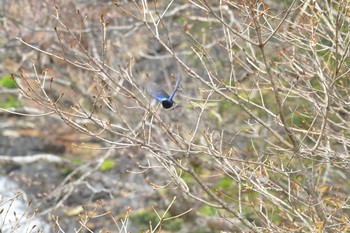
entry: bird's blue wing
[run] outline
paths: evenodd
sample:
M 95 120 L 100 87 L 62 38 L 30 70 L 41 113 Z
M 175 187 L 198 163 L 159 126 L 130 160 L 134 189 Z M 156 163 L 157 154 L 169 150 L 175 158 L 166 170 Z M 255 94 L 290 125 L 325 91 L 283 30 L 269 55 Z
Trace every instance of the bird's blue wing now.
M 155 83 L 150 83 L 147 87 L 147 91 L 149 95 L 150 95 L 154 98 L 159 102 L 161 103 L 162 101 L 167 100 L 169 99 L 169 95 L 158 85 Z
M 181 76 L 178 76 L 176 83 L 176 85 L 174 89 L 169 98 L 170 102 L 172 100 L 175 95 L 176 92 L 179 86 L 182 79 Z

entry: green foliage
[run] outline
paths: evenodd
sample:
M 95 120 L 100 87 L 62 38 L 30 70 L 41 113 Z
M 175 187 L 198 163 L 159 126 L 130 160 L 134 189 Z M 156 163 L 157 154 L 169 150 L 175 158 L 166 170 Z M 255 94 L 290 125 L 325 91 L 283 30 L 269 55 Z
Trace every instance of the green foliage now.
M 296 112 L 292 114 L 289 114 L 287 117 L 288 121 L 290 118 L 291 124 L 293 127 L 306 128 L 308 128 L 311 124 L 313 120 L 314 119 L 307 115 L 307 113 L 303 114 L 303 113 Z
M 20 104 L 18 98 L 12 95 L 9 95 L 1 99 L 0 100 L 0 107 L 3 108 L 9 108 L 18 107 Z
M 319 90 L 322 91 L 322 85 L 320 80 L 316 77 L 312 79 L 311 80 L 310 82 L 312 86 L 315 90 Z
M 148 229 L 151 223 L 153 229 L 158 224 L 160 220 L 156 213 L 150 210 L 143 210 L 135 213 L 130 216 L 130 220 L 132 224 L 139 227 L 139 231 L 144 231 Z M 172 219 L 168 221 L 163 222 L 162 229 L 167 230 L 165 231 L 175 232 L 179 231 L 183 226 L 184 222 L 181 218 L 175 218 L 177 219 Z M 167 215 L 166 213 L 166 217 L 169 217 L 168 213 Z
M 187 173 L 183 173 L 181 177 L 189 186 L 191 186 L 196 183 L 194 179 L 191 175 Z
M 132 224 L 139 227 L 141 231 L 142 230 L 145 230 L 149 228 L 149 224 L 151 223 L 152 227 L 155 227 L 158 221 L 159 221 L 158 217 L 153 211 L 143 210 L 144 211 L 139 211 L 135 213 L 130 216 L 130 220 Z
M 183 226 L 184 222 L 183 219 L 179 218 L 176 218 L 165 222 L 164 226 L 164 230 L 176 232 L 180 230 Z
M 17 87 L 15 82 L 11 77 L 10 75 L 6 75 L 0 78 L 0 86 L 8 88 L 15 88 Z
M 115 166 L 116 165 L 114 160 L 107 160 L 109 159 L 105 160 L 102 164 L 101 163 L 100 170 L 104 172 L 107 171 L 108 171 L 114 168 Z
M 250 101 L 255 103 L 259 105 L 262 105 L 264 101 L 264 103 L 265 107 L 271 111 L 275 113 L 277 112 L 277 107 L 276 102 L 273 91 L 269 90 L 270 85 L 265 85 L 260 88 L 262 88 L 261 92 L 262 94 L 263 102 L 262 102 L 260 94 L 256 94 L 254 97 L 250 98 Z M 262 109 L 257 109 L 253 107 L 252 109 L 260 116 L 266 115 L 265 111 L 261 110 Z
M 232 187 L 233 180 L 231 178 L 227 177 L 223 177 L 222 180 L 221 178 L 217 185 L 218 188 L 221 188 L 226 190 Z
M 59 171 L 62 176 L 66 176 L 72 172 L 74 170 L 72 168 L 66 167 L 61 167 L 59 170 Z
M 10 95 L 5 95 L 1 96 L 0 101 L 0 107 L 3 108 L 10 108 L 17 107 L 21 104 L 20 103 L 17 97 L 18 96 L 16 96 L 9 94 Z M 10 75 L 6 75 L 0 78 L 0 87 L 9 88 L 16 88 L 16 84 L 14 80 L 12 79 Z
M 225 101 L 221 101 L 219 105 L 219 114 L 222 115 L 223 115 L 224 112 L 234 107 L 235 105 L 235 104 L 228 100 L 223 100 Z
M 216 214 L 216 209 L 207 205 L 204 205 L 200 207 L 198 211 L 201 214 L 207 216 L 212 216 Z
M 184 26 L 186 23 L 187 25 L 187 18 L 181 15 L 180 14 L 177 18 L 176 16 L 176 20 L 178 24 Z
M 77 157 L 75 157 L 70 160 L 75 164 L 79 165 L 82 164 L 81 158 Z
M 59 168 L 59 171 L 62 176 L 66 176 L 70 174 L 74 170 L 73 167 L 69 166 L 63 166 Z M 71 157 L 71 162 L 76 165 L 81 165 L 82 163 L 82 162 L 81 158 L 77 157 L 73 157 L 72 159 Z M 82 174 L 78 173 L 77 172 L 77 176 L 79 176 Z

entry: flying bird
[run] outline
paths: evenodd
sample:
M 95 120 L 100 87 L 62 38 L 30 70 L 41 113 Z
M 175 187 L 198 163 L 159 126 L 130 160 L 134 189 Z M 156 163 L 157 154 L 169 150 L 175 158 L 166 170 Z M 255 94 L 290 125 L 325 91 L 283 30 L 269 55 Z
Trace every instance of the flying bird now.
M 157 84 L 155 83 L 151 83 L 147 86 L 147 90 L 148 94 L 154 98 L 159 102 L 162 104 L 163 108 L 168 109 L 172 107 L 175 103 L 173 100 L 173 99 L 180 84 L 181 80 L 181 76 L 180 75 L 177 79 L 175 87 L 173 91 L 170 96 Z

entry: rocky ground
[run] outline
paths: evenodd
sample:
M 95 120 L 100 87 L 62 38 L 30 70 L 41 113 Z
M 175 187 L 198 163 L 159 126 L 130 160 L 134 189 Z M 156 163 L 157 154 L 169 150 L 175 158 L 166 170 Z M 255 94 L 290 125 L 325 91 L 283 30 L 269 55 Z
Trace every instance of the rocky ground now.
M 132 232 L 138 232 L 149 228 L 149 220 L 153 225 L 159 222 L 154 210 L 161 212 L 167 208 L 173 197 L 177 195 L 177 200 L 170 210 L 170 215 L 178 215 L 195 206 L 193 202 L 182 196 L 175 190 L 154 189 L 152 183 L 162 184 L 165 180 L 164 174 L 157 173 L 157 169 L 141 173 L 138 169 L 138 162 L 145 161 L 148 155 L 132 150 L 101 150 L 103 144 L 91 139 L 72 130 L 58 119 L 50 118 L 43 119 L 10 115 L 2 115 L 0 131 L 0 211 L 0 226 L 1 232 L 29 232 L 35 224 L 35 231 L 52 232 L 60 227 L 63 232 L 74 232 L 82 227 L 82 223 L 93 232 L 118 232 L 122 225 L 121 221 L 128 215 L 127 229 Z M 211 220 L 206 220 L 191 212 L 182 218 L 171 223 L 165 228 L 165 232 L 188 232 L 194 230 L 198 232 L 208 232 L 208 224 L 218 225 Z M 113 166 L 104 166 L 102 161 L 113 161 Z M 82 142 L 87 148 L 75 146 Z M 90 219 L 91 214 L 96 217 Z
M 0 193 L 4 202 L 15 196 L 19 190 L 22 194 L 13 202 L 17 203 L 11 207 L 9 215 L 5 218 L 9 220 L 12 212 L 31 214 L 35 208 L 40 208 L 36 215 L 42 223 L 38 224 L 36 219 L 31 221 L 46 230 L 49 225 L 53 226 L 51 217 L 56 215 L 59 219 L 59 225 L 66 232 L 74 232 L 74 228 L 79 228 L 80 224 L 75 218 L 79 215 L 83 216 L 85 212 L 99 206 L 97 212 L 103 213 L 109 211 L 117 219 L 125 214 L 127 209 L 137 210 L 149 208 L 157 202 L 158 196 L 157 192 L 148 184 L 146 176 L 142 174 L 128 173 L 127 170 L 135 167 L 135 155 L 121 151 L 110 151 L 109 159 L 114 162 L 114 166 L 108 169 L 102 169 L 96 166 L 96 159 L 100 156 L 104 156 L 107 151 L 95 150 L 90 151 L 79 148 L 71 148 L 72 142 L 68 143 L 74 133 L 67 128 L 67 138 L 60 134 L 60 140 L 53 140 L 57 135 L 50 138 L 44 135 L 55 127 L 49 129 L 43 125 L 34 124 L 35 119 L 11 116 L 12 117 L 2 117 L 3 124 L 0 136 L 1 186 Z M 109 230 L 116 230 L 116 225 L 108 215 L 89 222 L 91 229 L 97 230 L 107 226 Z M 33 199 L 30 211 L 26 210 L 28 202 Z M 5 233 L 9 225 L 2 228 Z M 73 171 L 77 173 L 69 179 Z M 5 204 L 0 208 L 8 209 Z M 93 145 L 97 146 L 96 142 L 89 142 Z M 77 139 L 82 136 L 75 134 Z

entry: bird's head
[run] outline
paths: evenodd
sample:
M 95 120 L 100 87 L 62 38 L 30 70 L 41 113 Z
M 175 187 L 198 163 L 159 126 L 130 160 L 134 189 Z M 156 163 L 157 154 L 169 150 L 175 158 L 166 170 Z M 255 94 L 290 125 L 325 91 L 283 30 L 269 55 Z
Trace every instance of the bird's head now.
M 160 103 L 162 103 L 163 108 L 168 109 L 172 107 L 175 103 L 174 101 L 170 100 L 166 99 L 168 100 L 164 100 Z

